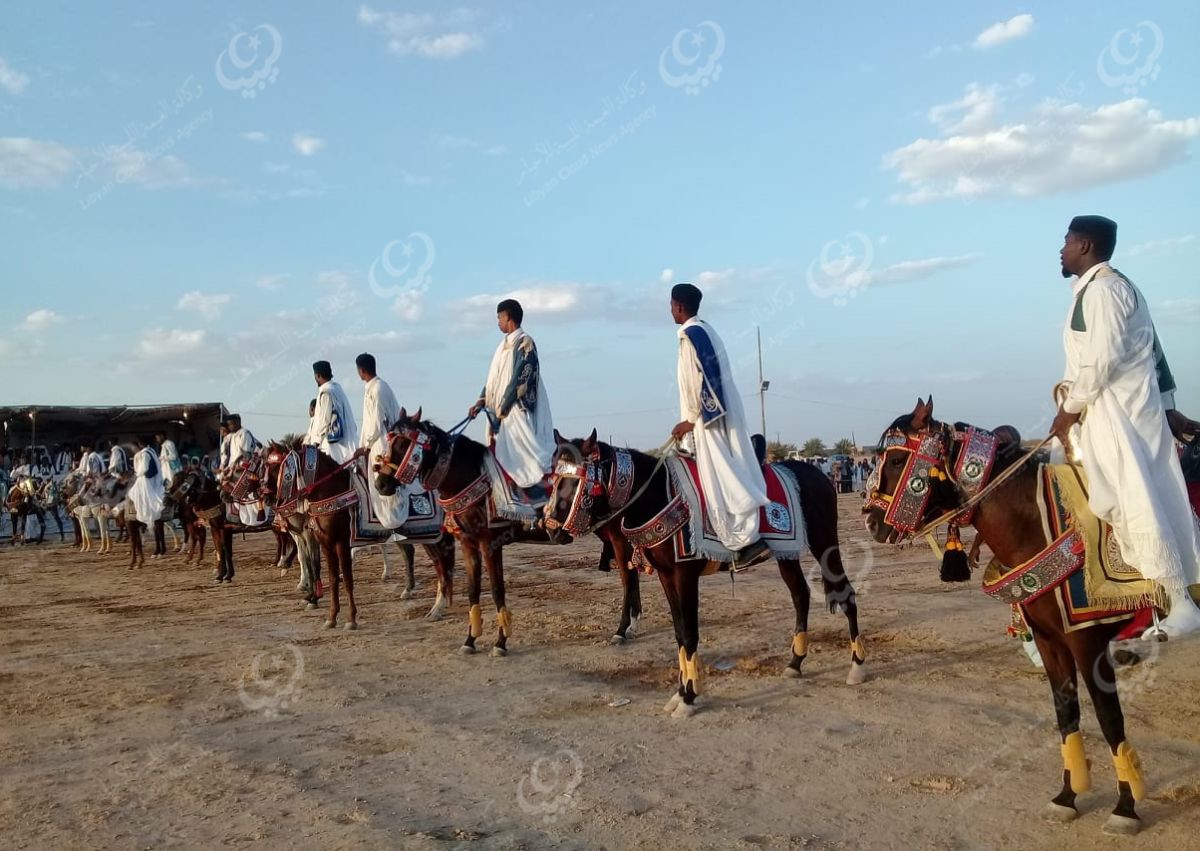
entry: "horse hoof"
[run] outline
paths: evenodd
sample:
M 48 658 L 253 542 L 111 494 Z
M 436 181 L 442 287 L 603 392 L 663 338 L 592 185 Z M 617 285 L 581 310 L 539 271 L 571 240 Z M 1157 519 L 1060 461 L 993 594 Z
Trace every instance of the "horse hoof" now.
M 304 607 L 308 610 L 314 610 L 318 608 L 317 604 L 313 602 L 307 602 Z
M 427 614 L 425 619 L 430 622 L 434 622 L 442 620 L 443 616 L 442 611 L 438 609 L 434 609 Z
M 1066 823 L 1074 820 L 1079 817 L 1078 811 L 1073 807 L 1063 806 L 1052 801 L 1046 805 L 1043 814 L 1045 818 L 1050 821 L 1062 823 Z
M 624 645 L 627 641 L 627 638 L 618 632 L 610 637 L 609 644 L 616 646 Z
M 409 599 L 414 596 L 414 589 L 406 588 L 400 591 L 399 596 L 400 600 L 405 600 Z
M 279 572 L 280 579 L 286 577 L 287 573 L 287 569 L 285 568 L 281 568 Z
M 476 648 L 469 645 L 463 644 L 459 649 L 459 653 L 462 655 L 472 655 L 477 652 Z
M 1127 817 L 1112 813 L 1102 828 L 1102 832 L 1108 835 L 1121 836 L 1129 836 L 1137 834 L 1140 831 L 1141 823 L 1140 819 Z
M 349 631 L 357 630 L 358 626 L 357 622 L 352 621 L 345 624 L 345 629 Z
M 852 663 L 851 668 L 847 677 L 846 684 L 851 685 L 859 685 L 866 681 L 867 677 L 867 673 L 865 668 L 865 664 Z
M 789 666 L 783 669 L 782 677 L 793 679 L 800 679 L 802 675 L 800 669 Z
M 670 698 L 663 708 L 663 711 L 669 714 L 674 712 L 679 705 L 682 705 L 682 696 L 676 691 Z
M 697 712 L 698 708 L 695 703 L 691 704 L 685 703 L 681 700 L 671 714 L 671 718 L 689 718 Z
M 509 654 L 506 648 L 496 646 L 491 649 L 490 655 L 493 657 L 500 658 L 505 657 Z
M 336 626 L 336 622 L 331 620 L 326 620 L 324 623 L 324 628 L 329 629 L 334 629 Z

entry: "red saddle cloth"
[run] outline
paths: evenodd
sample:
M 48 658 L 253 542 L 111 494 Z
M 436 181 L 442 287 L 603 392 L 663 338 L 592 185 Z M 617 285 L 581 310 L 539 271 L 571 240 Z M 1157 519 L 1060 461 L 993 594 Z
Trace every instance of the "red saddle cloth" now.
M 786 489 L 773 465 L 768 464 L 761 467 L 770 504 L 760 508 L 760 534 L 787 535 L 792 533 L 795 524 L 787 508 L 790 503 Z M 700 480 L 696 459 L 688 457 L 680 457 L 684 464 L 699 496 L 704 513 L 704 526 L 707 531 L 711 531 L 708 516 L 707 500 Z

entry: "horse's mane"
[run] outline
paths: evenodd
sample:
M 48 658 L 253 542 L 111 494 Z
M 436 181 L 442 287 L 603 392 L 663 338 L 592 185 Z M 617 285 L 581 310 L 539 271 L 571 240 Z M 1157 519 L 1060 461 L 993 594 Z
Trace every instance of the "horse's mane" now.
M 419 430 L 435 438 L 438 443 L 448 447 L 452 445 L 462 453 L 461 457 L 465 460 L 474 463 L 481 463 L 487 450 L 484 445 L 473 439 L 460 434 L 452 438 L 449 433 L 429 420 L 424 420 L 411 425 Z

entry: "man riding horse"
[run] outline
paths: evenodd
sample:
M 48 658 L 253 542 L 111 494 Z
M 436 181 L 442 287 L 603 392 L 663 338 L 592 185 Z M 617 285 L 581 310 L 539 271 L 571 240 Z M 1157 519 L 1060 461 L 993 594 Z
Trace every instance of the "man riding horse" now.
M 1112 525 L 1126 563 L 1136 566 L 1143 576 L 1162 585 L 1171 603 L 1170 611 L 1162 626 L 1169 636 L 1200 630 L 1200 611 L 1189 597 L 1188 586 L 1200 583 L 1200 546 L 1172 432 L 1187 429 L 1189 421 L 1174 411 L 1174 381 L 1159 343 L 1145 297 L 1130 280 L 1109 264 L 1116 245 L 1117 223 L 1100 216 L 1078 216 L 1071 221 L 1060 256 L 1062 276 L 1075 278 L 1064 336 L 1066 367 L 1063 384 L 1067 391 L 1051 429 L 1065 447 L 1077 449 L 1087 477 L 1089 506 L 1100 519 Z

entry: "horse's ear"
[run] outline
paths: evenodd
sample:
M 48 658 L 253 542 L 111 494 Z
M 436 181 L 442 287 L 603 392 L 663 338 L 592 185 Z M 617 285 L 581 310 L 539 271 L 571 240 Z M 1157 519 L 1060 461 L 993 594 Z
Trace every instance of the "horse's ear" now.
M 422 415 L 423 407 L 418 407 L 416 414 L 412 418 L 413 423 L 420 423 L 422 419 Z
M 919 398 L 912 414 L 911 427 L 917 430 L 922 430 L 928 426 L 932 408 L 927 405 L 923 399 Z
M 594 444 L 598 442 L 598 436 L 597 431 L 594 427 L 587 439 L 587 442 Z
M 404 422 L 407 417 L 407 413 L 405 407 L 402 406 L 400 410 L 398 415 L 397 422 Z
M 560 446 L 567 442 L 560 433 L 556 427 L 553 431 L 554 435 L 555 444 Z

